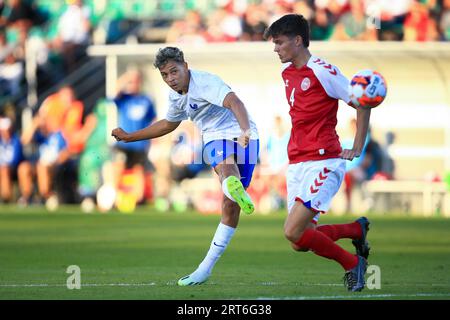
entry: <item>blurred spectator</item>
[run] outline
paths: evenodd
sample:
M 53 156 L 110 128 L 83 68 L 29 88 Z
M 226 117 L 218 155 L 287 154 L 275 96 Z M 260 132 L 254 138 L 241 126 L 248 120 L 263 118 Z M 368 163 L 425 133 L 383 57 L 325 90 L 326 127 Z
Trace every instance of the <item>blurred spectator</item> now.
M 334 24 L 341 18 L 342 14 L 343 14 L 350 9 L 351 4 L 350 6 L 349 0 L 315 0 L 314 2 L 316 10 L 324 10 L 326 9 L 328 11 L 331 23 Z
M 47 91 L 49 88 L 62 82 L 64 78 L 65 74 L 64 66 L 60 55 L 46 40 L 42 35 L 36 34 L 38 35 L 33 35 L 28 38 L 28 44 L 36 54 L 35 56 L 36 60 L 37 93 L 39 96 Z
M 19 136 L 14 131 L 13 124 L 10 118 L 0 116 L 0 190 L 1 200 L 7 203 L 13 201 L 13 181 L 17 180 L 17 169 L 23 158 L 22 147 Z
M 450 40 L 450 0 L 443 0 L 443 6 L 441 19 L 439 24 L 439 28 L 443 36 L 444 40 Z
M 431 21 L 429 13 L 427 6 L 419 1 L 415 0 L 412 3 L 409 11 L 405 18 L 404 27 L 404 40 L 409 41 L 427 41 L 431 30 L 429 30 Z
M 183 188 L 183 180 L 192 179 L 199 175 L 203 171 L 211 169 L 203 160 L 202 153 L 203 151 L 201 138 L 196 140 L 194 135 L 195 129 L 191 127 L 191 130 L 178 133 L 177 137 L 172 146 L 170 157 L 170 175 L 171 179 L 175 184 L 172 188 L 170 197 L 173 208 L 177 211 L 183 211 L 195 204 L 195 196 L 189 187 Z
M 5 17 L 6 25 L 10 28 L 17 30 L 22 30 L 27 33 L 34 23 L 39 22 L 39 15 L 35 7 L 32 6 L 29 1 L 25 0 L 8 0 L 4 12 L 7 12 Z
M 263 41 L 263 35 L 265 30 L 268 26 L 266 22 L 267 18 L 266 13 L 262 6 L 258 5 L 249 5 L 244 15 L 242 31 L 240 38 L 241 41 Z
M 331 15 L 329 11 L 325 9 L 319 9 L 315 11 L 313 19 L 310 24 L 310 28 L 311 40 L 319 40 L 323 41 L 325 40 L 329 40 L 333 33 L 334 29 L 333 24 L 331 20 Z
M 349 11 L 345 12 L 340 18 L 337 23 L 335 33 L 333 36 L 333 40 L 368 40 L 373 41 L 377 39 L 376 30 L 373 26 L 369 26 L 367 21 L 368 17 L 365 14 L 365 10 L 364 3 L 359 0 L 350 0 L 351 7 Z
M 227 7 L 229 8 L 225 8 L 222 11 L 224 14 L 220 24 L 220 27 L 227 38 L 232 40 L 235 41 L 241 36 L 242 32 L 242 27 L 241 18 L 231 9 L 233 8 Z
M 5 8 L 5 0 L 0 0 L 0 27 L 3 23 L 3 12 Z
M 155 120 L 156 114 L 154 104 L 151 98 L 141 93 L 143 79 L 140 70 L 131 68 L 118 79 L 118 93 L 114 101 L 117 107 L 118 117 L 118 126 L 129 132 L 145 128 Z M 137 175 L 137 181 L 134 185 L 137 196 L 138 202 L 144 200 L 144 192 L 146 188 L 151 190 L 152 180 L 151 176 L 153 168 L 148 156 L 150 145 L 150 141 L 145 140 L 130 143 L 118 142 L 114 148 L 114 154 L 116 186 L 119 185 L 122 174 L 125 170 L 132 171 Z
M 291 5 L 288 1 L 270 0 L 266 0 L 263 5 L 267 7 L 268 8 L 272 8 L 268 11 L 270 12 L 270 16 L 268 21 L 268 25 L 272 24 L 274 22 L 283 16 L 289 13 L 291 13 L 292 10 Z M 295 12 L 298 13 L 300 12 Z M 304 13 L 299 13 L 302 14 Z
M 203 37 L 204 28 L 201 15 L 196 11 L 190 10 L 189 12 L 188 10 L 184 19 L 175 21 L 170 28 L 167 35 L 166 42 L 172 43 L 176 42 L 181 43 L 205 43 L 206 39 Z
M 302 0 L 300 1 L 296 1 L 293 5 L 293 13 L 299 14 L 304 16 L 308 21 L 311 21 L 314 15 L 314 12 L 312 7 L 308 0 Z M 271 20 L 275 21 L 273 18 Z
M 52 177 L 54 177 L 55 185 L 54 185 L 58 200 L 64 202 L 73 203 L 78 201 L 77 194 L 77 172 L 79 156 L 84 147 L 86 137 L 81 134 L 84 107 L 82 102 L 76 99 L 73 89 L 69 86 L 63 85 L 58 91 L 45 99 L 33 121 L 44 127 L 41 131 L 46 132 L 42 135 L 51 137 L 54 142 L 53 134 L 61 134 L 64 141 L 64 148 L 67 153 L 67 159 L 54 168 L 52 168 Z M 36 143 L 41 143 L 42 138 Z
M 383 153 L 382 149 L 380 145 L 377 141 L 373 139 L 369 128 L 368 136 L 369 140 L 366 146 L 365 155 L 362 164 L 362 168 L 364 171 L 365 176 L 365 180 L 369 180 L 373 179 L 374 175 L 378 173 L 382 170 L 383 160 Z
M 391 180 L 395 178 L 395 164 L 390 152 L 391 145 L 394 143 L 395 137 L 394 132 L 388 131 L 385 136 L 385 141 L 381 148 L 381 166 L 380 170 L 373 175 L 372 179 L 378 179 Z
M 4 52 L 6 56 L 0 64 L 0 96 L 12 96 L 17 95 L 20 91 L 20 85 L 24 78 L 24 67 L 22 63 L 16 59 L 12 48 L 8 48 L 6 53 Z
M 177 183 L 179 183 L 185 179 L 192 179 L 200 172 L 209 167 L 202 160 L 202 148 L 201 141 L 192 141 L 194 137 L 189 137 L 184 131 L 178 134 L 177 138 L 172 147 L 170 158 L 171 162 L 171 178 Z
M 412 0 L 398 0 L 394 1 L 388 0 L 379 0 L 376 4 L 381 10 L 380 15 L 380 27 L 381 28 L 377 29 L 378 33 L 378 39 L 384 41 L 382 40 L 391 41 L 399 41 L 403 40 L 404 34 L 403 26 L 405 19 L 410 7 Z
M 374 179 L 388 179 L 387 174 L 383 173 L 382 174 L 384 155 L 383 151 L 380 145 L 373 137 L 371 133 L 371 129 L 369 128 L 364 148 L 360 156 L 347 163 L 347 171 L 344 177 L 346 199 L 347 203 L 347 212 L 351 212 L 352 208 L 352 193 L 354 188 L 360 188 L 362 199 L 365 203 L 367 210 L 373 205 L 373 201 L 366 190 L 365 190 L 363 182 Z M 342 147 L 347 149 L 352 147 L 353 143 L 348 140 L 344 142 Z M 354 132 L 356 132 L 356 120 L 351 122 Z
M 69 160 L 70 154 L 67 149 L 67 145 L 60 130 L 51 132 L 46 122 L 46 118 L 38 116 L 33 119 L 32 124 L 24 129 L 21 138 L 23 145 L 35 144 L 37 148 L 37 152 L 30 155 L 19 166 L 19 184 L 21 185 L 22 197 L 19 204 L 25 205 L 30 203 L 33 190 L 33 183 L 34 177 L 36 174 L 39 194 L 41 201 L 45 202 L 49 209 L 55 209 L 59 201 L 57 193 L 58 190 L 54 187 L 55 183 L 58 179 L 56 177 L 57 171 Z M 63 187 L 67 188 L 67 182 L 63 181 L 66 185 Z
M 223 8 L 220 8 L 208 16 L 207 24 L 207 28 L 205 36 L 208 42 L 232 42 L 237 40 L 240 36 L 242 32 L 241 20 L 238 16 L 231 12 L 230 12 Z
M 103 181 L 102 173 L 102 169 L 106 161 L 110 160 L 110 152 L 107 138 L 109 134 L 107 126 L 107 115 L 108 109 L 113 107 L 112 103 L 105 99 L 98 101 L 92 113 L 87 116 L 83 128 L 78 132 L 86 142 L 85 148 L 80 157 L 78 172 L 78 179 L 79 183 L 78 190 L 82 199 L 81 206 L 84 212 L 91 212 L 95 206 L 95 201 L 96 193 Z
M 5 30 L 5 29 L 0 28 L 0 61 L 1 61 L 5 58 L 6 54 L 5 53 L 8 48 L 9 44 L 8 46 Z
M 346 201 L 346 211 L 351 212 L 352 207 L 351 203 L 353 190 L 356 187 L 360 187 L 363 181 L 367 179 L 366 173 L 364 168 L 364 164 L 366 153 L 366 149 L 370 139 L 368 134 L 366 138 L 365 144 L 360 156 L 355 158 L 351 161 L 346 161 L 346 173 L 344 177 L 344 186 Z M 348 139 L 343 139 L 341 143 L 342 149 L 352 149 L 356 132 L 356 119 L 352 118 L 349 124 L 350 130 L 350 135 Z
M 58 91 L 45 99 L 38 111 L 38 116 L 44 118 L 47 129 L 50 133 L 61 132 L 67 144 L 68 151 L 73 155 L 78 155 L 84 148 L 84 141 L 78 133 L 82 126 L 84 107 L 81 101 L 76 99 L 74 91 L 71 86 L 63 85 Z
M 78 61 L 86 55 L 86 49 L 90 42 L 91 23 L 90 22 L 91 13 L 89 7 L 84 5 L 82 0 L 67 0 L 68 6 L 59 19 L 58 26 L 58 36 L 55 40 L 55 46 L 61 50 L 63 57 L 66 72 L 72 72 L 75 68 Z
M 288 129 L 280 116 L 276 116 L 274 119 L 274 124 L 267 140 L 266 152 L 262 152 L 261 157 L 261 174 L 266 180 L 263 184 L 269 186 L 268 195 L 270 198 L 270 210 L 275 209 L 280 209 L 284 204 L 287 194 L 287 187 L 285 181 L 285 175 L 289 161 L 287 153 L 287 148 L 290 136 L 290 133 Z

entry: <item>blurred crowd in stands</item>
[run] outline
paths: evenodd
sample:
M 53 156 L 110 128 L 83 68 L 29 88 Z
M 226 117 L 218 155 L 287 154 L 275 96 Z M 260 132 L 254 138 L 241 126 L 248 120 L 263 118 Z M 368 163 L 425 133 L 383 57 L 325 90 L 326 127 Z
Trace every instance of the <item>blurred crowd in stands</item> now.
M 0 0 L 0 77 L 2 102 L 5 96 L 18 96 L 15 103 L 26 97 L 25 75 L 35 69 L 26 68 L 28 46 L 33 48 L 36 79 L 28 79 L 41 95 L 77 68 L 85 56 L 87 45 L 94 44 L 125 42 L 133 39 L 137 42 L 163 42 L 196 43 L 242 41 L 260 41 L 267 26 L 284 14 L 294 12 L 304 15 L 311 24 L 311 39 L 316 40 L 375 40 L 414 41 L 446 41 L 450 39 L 450 0 L 239 0 L 95 0 Z
M 410 41 L 445 41 L 450 39 L 450 0 L 220 0 L 127 0 L 0 0 L 0 103 L 7 101 L 7 97 L 16 97 L 15 103 L 25 103 L 27 85 L 34 87 L 39 95 L 51 88 L 79 67 L 86 55 L 87 45 L 94 44 L 125 42 L 130 39 L 139 42 L 163 42 L 196 43 L 242 41 L 261 41 L 266 27 L 281 16 L 291 12 L 302 14 L 309 20 L 311 27 L 311 39 L 316 40 L 379 40 Z M 34 59 L 28 61 L 32 53 Z M 27 61 L 32 65 L 27 68 Z
M 266 0 L 259 1 L 235 0 L 215 1 L 217 8 L 208 15 L 203 15 L 199 10 L 191 10 L 181 19 L 175 21 L 172 25 L 165 41 L 171 42 L 196 43 L 227 41 L 261 41 L 266 27 L 283 15 L 290 13 L 296 13 L 305 16 L 311 25 L 311 40 L 331 40 L 410 41 L 441 41 L 450 39 L 450 0 L 398 0 L 394 1 L 380 0 Z
M 141 92 L 142 75 L 135 69 L 128 70 L 119 80 L 119 91 L 114 99 L 101 99 L 88 106 L 67 78 L 77 72 L 90 59 L 85 52 L 89 45 L 135 42 L 146 43 L 152 42 L 199 43 L 245 41 L 262 41 L 265 28 L 282 15 L 293 12 L 304 15 L 310 22 L 312 40 L 423 41 L 448 41 L 450 37 L 450 0 L 168 0 L 0 0 L 0 196 L 2 202 L 17 202 L 22 205 L 33 203 L 47 203 L 49 207 L 58 203 L 83 203 L 87 210 L 95 205 L 97 193 L 102 186 L 107 198 L 122 198 L 118 190 L 132 191 L 137 198 L 130 202 L 143 203 L 150 201 L 163 210 L 172 204 L 181 209 L 191 206 L 201 208 L 206 212 L 213 211 L 220 200 L 220 189 L 200 199 L 188 193 L 196 188 L 183 183 L 203 174 L 210 175 L 210 169 L 202 164 L 188 165 L 184 162 L 174 161 L 168 166 L 155 155 L 153 163 L 148 141 L 129 147 L 109 141 L 108 114 L 113 116 L 124 129 L 133 130 L 146 126 L 156 118 L 156 110 L 151 99 Z M 280 118 L 275 118 L 271 134 L 249 190 L 259 207 L 267 211 L 283 207 L 286 191 L 283 173 L 287 165 L 286 147 L 290 133 Z M 201 150 L 201 144 L 186 138 L 193 133 L 188 129 L 179 134 L 170 151 L 173 159 L 190 158 Z M 348 192 L 361 181 L 374 174 L 367 171 L 370 166 L 360 158 L 366 172 L 349 170 L 346 182 Z M 22 110 L 29 107 L 34 111 L 30 123 L 22 128 Z M 181 192 L 170 193 L 177 186 L 185 190 L 186 197 L 180 199 Z M 32 89 L 36 94 L 36 100 L 29 100 Z M 163 178 L 153 176 L 155 169 Z M 368 150 L 373 150 L 374 144 L 369 144 Z

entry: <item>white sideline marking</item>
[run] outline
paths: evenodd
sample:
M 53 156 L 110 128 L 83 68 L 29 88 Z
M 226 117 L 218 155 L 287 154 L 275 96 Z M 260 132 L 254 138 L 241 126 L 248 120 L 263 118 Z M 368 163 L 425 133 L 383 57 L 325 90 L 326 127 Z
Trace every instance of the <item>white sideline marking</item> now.
M 269 282 L 264 282 L 260 283 L 257 283 L 257 285 L 270 286 L 276 286 L 280 285 L 289 286 L 319 286 L 340 287 L 344 285 L 341 283 L 294 283 L 296 282 L 291 283 Z M 390 287 L 396 286 L 405 287 L 425 287 L 429 286 L 434 287 L 450 287 L 450 285 L 441 283 L 437 284 L 417 283 L 400 283 L 396 284 L 395 283 L 391 284 L 383 284 L 383 286 Z M 249 284 L 240 283 L 237 285 L 246 285 L 248 286 Z
M 444 294 L 436 293 L 427 293 L 405 294 L 369 294 L 361 295 L 356 293 L 352 295 L 345 295 L 323 296 L 302 296 L 282 297 L 278 298 L 274 297 L 257 297 L 256 300 L 308 300 L 331 299 L 352 299 L 373 298 L 389 298 L 412 297 L 450 297 L 450 293 L 442 293 Z
M 81 284 L 82 287 L 105 287 L 112 286 L 110 287 L 119 286 L 117 287 L 128 286 L 132 287 L 137 286 L 154 286 L 157 284 L 153 282 L 151 283 L 121 283 L 99 284 L 93 284 L 91 283 Z M 65 287 L 68 285 L 64 284 L 0 284 L 0 287 L 14 287 L 18 288 L 35 287 Z
M 418 297 L 437 296 L 450 297 L 450 293 L 438 294 L 419 293 L 417 294 L 404 295 L 398 294 L 349 295 L 327 296 L 314 296 L 284 297 L 277 298 L 265 297 L 259 297 L 256 299 L 324 299 L 361 298 L 407 297 Z M 159 283 L 154 282 L 144 283 L 103 283 L 105 284 L 97 283 L 82 283 L 81 287 L 138 287 L 161 286 L 175 286 L 178 284 L 174 281 L 169 281 L 166 283 Z M 265 282 L 255 283 L 256 286 L 279 286 L 284 285 L 309 287 L 313 286 L 334 287 L 342 287 L 342 283 L 292 283 Z M 39 284 L 0 284 L 0 288 L 21 288 L 44 287 L 66 287 L 66 284 L 48 284 L 43 283 Z M 445 284 L 419 284 L 410 283 L 408 284 L 386 284 L 385 287 L 406 287 L 404 286 L 413 287 L 449 287 Z M 218 283 L 210 281 L 205 285 L 218 285 Z M 238 283 L 235 285 L 243 285 L 248 286 L 248 283 Z

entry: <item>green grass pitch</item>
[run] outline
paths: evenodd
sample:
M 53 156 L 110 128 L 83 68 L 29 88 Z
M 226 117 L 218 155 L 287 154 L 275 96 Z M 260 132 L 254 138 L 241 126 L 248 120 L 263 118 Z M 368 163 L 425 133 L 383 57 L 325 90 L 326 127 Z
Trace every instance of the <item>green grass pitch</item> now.
M 256 213 L 250 216 L 242 215 L 239 227 L 227 250 L 217 264 L 209 281 L 204 285 L 192 287 L 179 287 L 175 284 L 179 278 L 193 271 L 205 255 L 220 218 L 216 215 L 205 216 L 195 213 L 158 213 L 149 208 L 140 208 L 133 214 L 108 213 L 82 214 L 77 207 L 65 207 L 54 213 L 48 213 L 39 207 L 19 211 L 16 207 L 0 206 L 0 299 L 450 299 L 450 219 L 436 217 L 418 218 L 370 214 L 371 228 L 368 238 L 372 248 L 368 264 L 380 266 L 381 289 L 365 289 L 359 293 L 348 293 L 342 283 L 343 271 L 337 263 L 316 256 L 312 253 L 297 253 L 292 250 L 283 235 L 284 211 L 265 216 Z M 69 275 L 66 271 L 71 264 L 81 268 L 81 289 L 69 290 L 65 283 Z M 330 213 L 321 217 L 321 224 L 355 221 L 355 216 L 337 217 Z M 340 245 L 355 252 L 350 240 L 339 240 Z

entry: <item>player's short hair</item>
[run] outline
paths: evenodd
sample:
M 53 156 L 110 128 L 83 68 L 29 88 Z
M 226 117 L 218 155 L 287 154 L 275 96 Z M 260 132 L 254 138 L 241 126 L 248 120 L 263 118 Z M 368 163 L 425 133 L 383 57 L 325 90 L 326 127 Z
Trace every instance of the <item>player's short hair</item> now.
M 154 66 L 158 69 L 162 67 L 170 61 L 174 61 L 178 63 L 183 63 L 185 62 L 183 53 L 179 48 L 175 47 L 164 47 L 166 48 L 159 49 L 155 59 Z
M 307 20 L 302 15 L 296 14 L 287 14 L 277 20 L 270 25 L 266 30 L 263 37 L 267 40 L 268 39 L 276 36 L 283 35 L 290 37 L 301 36 L 303 40 L 303 44 L 305 48 L 309 47 L 310 36 L 309 25 Z

